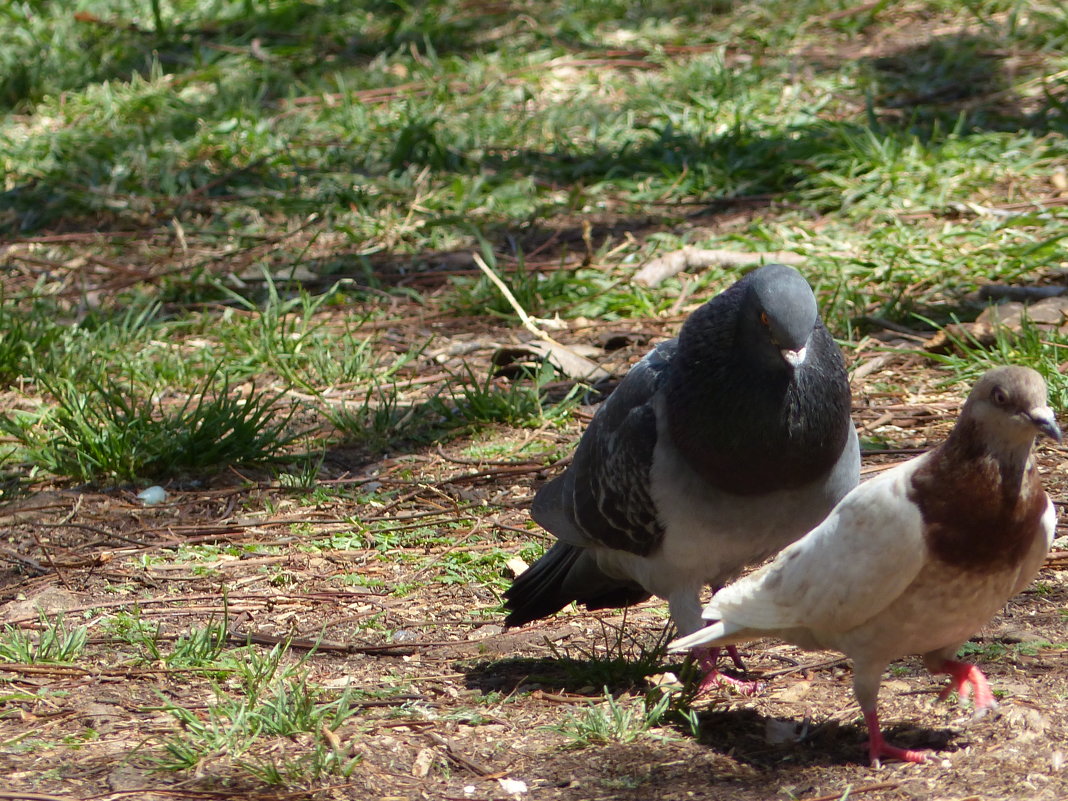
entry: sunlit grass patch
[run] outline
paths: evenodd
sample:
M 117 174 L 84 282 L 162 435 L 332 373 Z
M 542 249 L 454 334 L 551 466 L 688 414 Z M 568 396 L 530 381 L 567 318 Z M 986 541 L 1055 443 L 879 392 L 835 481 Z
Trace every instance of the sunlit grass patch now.
M 345 752 L 333 732 L 358 713 L 350 692 L 331 693 L 311 682 L 302 662 L 287 666 L 288 648 L 282 644 L 265 653 L 250 648 L 244 652 L 244 659 L 233 659 L 233 677 L 226 687 L 215 687 L 215 696 L 204 715 L 172 702 L 163 707 L 177 725 L 175 733 L 164 736 L 149 760 L 158 771 L 194 770 L 203 762 L 224 760 L 234 772 L 250 775 L 271 785 L 316 780 L 333 775 L 347 777 L 360 761 L 359 755 Z M 270 747 L 279 742 L 291 741 L 299 735 L 306 742 L 292 754 Z
M 81 385 L 69 380 L 59 379 L 45 383 L 54 403 L 34 413 L 22 412 L 0 419 L 0 429 L 20 442 L 28 461 L 52 473 L 88 481 L 132 480 L 136 478 L 173 476 L 194 471 L 211 470 L 230 464 L 264 462 L 280 457 L 297 436 L 286 427 L 295 409 L 279 410 L 280 394 L 250 388 L 245 394 L 234 393 L 225 379 L 218 386 L 206 381 L 197 392 L 171 406 L 134 385 L 107 385 L 97 381 Z
M 69 624 L 62 614 L 50 617 L 41 612 L 39 622 L 35 631 L 6 624 L 0 634 L 0 661 L 25 664 L 52 663 L 73 663 L 81 656 L 87 645 L 88 631 L 85 626 Z

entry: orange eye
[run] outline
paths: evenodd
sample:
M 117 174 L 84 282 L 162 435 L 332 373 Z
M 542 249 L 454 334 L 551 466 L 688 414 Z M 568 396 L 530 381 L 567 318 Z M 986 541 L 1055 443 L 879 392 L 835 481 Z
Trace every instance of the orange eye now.
M 766 312 L 762 311 L 760 314 L 760 322 L 765 326 L 769 326 L 769 318 Z

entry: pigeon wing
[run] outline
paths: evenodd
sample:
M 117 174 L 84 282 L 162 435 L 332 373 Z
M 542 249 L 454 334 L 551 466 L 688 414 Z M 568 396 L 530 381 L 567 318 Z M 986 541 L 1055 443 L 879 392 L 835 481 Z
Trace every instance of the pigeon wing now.
M 581 547 L 604 546 L 645 556 L 656 549 L 663 537 L 663 530 L 650 489 L 650 475 L 657 438 L 657 418 L 654 401 L 676 349 L 676 340 L 670 340 L 659 345 L 634 366 L 597 412 L 580 441 L 571 464 L 566 471 L 539 491 L 532 505 L 531 513 L 535 521 L 564 541 Z
M 781 552 L 772 563 L 718 592 L 704 612 L 705 619 L 722 620 L 732 626 L 760 630 L 805 629 L 845 631 L 865 622 L 900 596 L 920 572 L 926 557 L 922 515 L 908 496 L 909 479 L 924 456 L 875 478 L 851 491 L 819 526 Z
M 1017 582 L 1012 592 L 1013 597 L 1026 588 L 1043 564 L 1052 544 L 1055 535 L 1056 523 L 1056 510 L 1054 504 L 1046 495 L 1047 504 L 1040 522 L 1040 528 L 1029 551 L 1021 564 Z

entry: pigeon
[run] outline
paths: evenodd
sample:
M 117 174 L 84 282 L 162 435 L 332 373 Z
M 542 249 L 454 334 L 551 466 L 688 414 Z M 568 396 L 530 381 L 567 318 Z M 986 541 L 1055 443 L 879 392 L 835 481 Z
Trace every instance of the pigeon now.
M 706 583 L 719 588 L 744 567 L 771 555 L 815 526 L 859 480 L 859 444 L 850 416 L 851 393 L 841 351 L 819 318 L 814 293 L 800 273 L 788 266 L 772 264 L 757 268 L 691 313 L 676 338 L 660 343 L 636 364 L 601 406 L 581 438 L 568 469 L 538 491 L 531 508 L 532 519 L 558 538 L 556 543 L 506 590 L 507 626 L 517 626 L 554 613 L 575 601 L 591 610 L 635 604 L 654 595 L 667 600 L 673 622 L 680 634 L 691 634 L 702 627 L 700 592 Z M 746 684 L 718 674 L 718 647 L 697 654 L 704 675 L 699 691 L 728 682 L 744 689 Z M 742 666 L 733 647 L 729 654 Z
M 746 642 L 771 635 L 808 649 L 834 649 L 853 659 L 854 687 L 869 733 L 869 758 L 876 767 L 882 757 L 924 763 L 925 752 L 898 748 L 883 740 L 875 705 L 882 673 L 894 658 L 921 653 L 926 670 L 951 677 L 942 698 L 955 689 L 963 702 L 973 689 L 977 713 L 996 705 L 988 683 L 979 668 L 956 659 L 959 647 L 1034 577 L 1051 545 L 1056 522 L 1053 504 L 1042 487 L 1032 450 L 1039 434 L 1061 441 L 1061 432 L 1046 399 L 1046 387 L 1041 375 L 1027 367 L 1014 366 L 991 369 L 975 384 L 950 435 L 939 447 L 874 477 L 850 492 L 819 526 L 779 553 L 773 561 L 715 594 L 703 615 L 716 623 L 670 644 L 672 650 Z

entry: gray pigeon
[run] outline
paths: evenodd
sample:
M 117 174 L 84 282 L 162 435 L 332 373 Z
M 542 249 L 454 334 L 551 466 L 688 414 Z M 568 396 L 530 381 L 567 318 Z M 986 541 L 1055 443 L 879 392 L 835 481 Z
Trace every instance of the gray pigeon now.
M 883 757 L 923 763 L 924 753 L 886 744 L 879 726 L 876 703 L 882 672 L 893 659 L 919 652 L 929 672 L 951 676 L 942 698 L 955 688 L 963 701 L 974 688 L 974 705 L 979 710 L 996 705 L 988 684 L 978 667 L 955 659 L 961 644 L 1029 583 L 1043 562 L 1053 538 L 1057 512 L 1043 489 L 1031 451 L 1038 434 L 1061 440 L 1041 375 L 1026 367 L 1002 367 L 987 372 L 972 390 L 948 439 L 940 447 L 877 476 L 849 493 L 819 527 L 781 552 L 772 563 L 718 592 L 705 611 L 705 618 L 719 622 L 671 644 L 672 650 L 740 643 L 772 635 L 806 648 L 839 650 L 853 659 L 855 692 L 869 731 L 869 758 L 876 766 Z
M 858 440 L 850 418 L 851 394 L 841 352 L 818 317 L 816 301 L 807 281 L 791 267 L 774 264 L 758 268 L 697 309 L 684 323 L 678 338 L 661 343 L 632 368 L 596 414 L 578 444 L 571 466 L 537 492 L 530 514 L 559 540 L 506 591 L 507 625 L 521 625 L 578 602 L 592 610 L 636 603 L 655 595 L 666 600 L 679 633 L 691 634 L 702 627 L 700 593 L 706 583 L 718 588 L 747 565 L 768 557 L 813 528 L 858 481 L 860 464 Z M 705 676 L 700 689 L 727 682 L 751 689 L 716 672 L 717 647 L 698 654 Z

